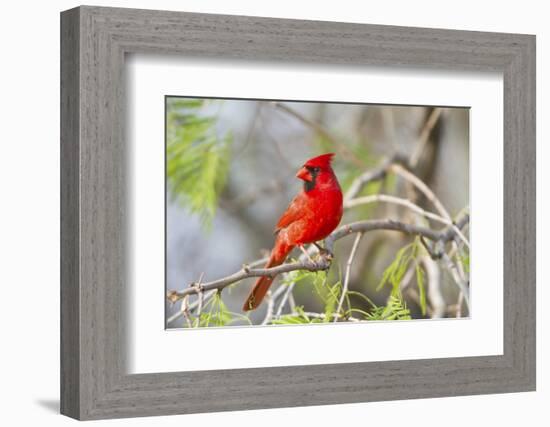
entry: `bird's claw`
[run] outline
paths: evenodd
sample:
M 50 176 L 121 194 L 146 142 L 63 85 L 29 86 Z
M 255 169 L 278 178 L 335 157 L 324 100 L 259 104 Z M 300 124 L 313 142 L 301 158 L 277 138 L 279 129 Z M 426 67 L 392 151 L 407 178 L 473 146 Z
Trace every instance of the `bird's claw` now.
M 323 248 L 320 252 L 320 254 L 323 258 L 324 257 L 329 260 L 333 260 L 334 258 L 334 254 L 330 251 L 326 249 Z
M 331 260 L 334 258 L 334 254 L 329 250 L 323 247 L 316 243 L 313 244 L 317 247 L 320 256 L 329 260 Z

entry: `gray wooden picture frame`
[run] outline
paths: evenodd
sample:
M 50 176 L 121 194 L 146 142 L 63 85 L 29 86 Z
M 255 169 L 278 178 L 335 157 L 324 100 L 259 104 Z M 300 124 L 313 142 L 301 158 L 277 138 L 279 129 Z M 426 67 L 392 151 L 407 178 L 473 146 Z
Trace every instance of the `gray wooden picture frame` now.
M 535 390 L 535 36 L 508 34 L 292 20 L 82 6 L 61 13 L 61 413 L 79 419 L 94 419 L 285 407 Z M 128 375 L 125 370 L 125 284 L 127 273 L 126 176 L 124 54 L 136 52 L 158 54 L 356 66 L 376 65 L 454 70 L 502 71 L 504 82 L 504 354 L 496 356 L 397 361 Z

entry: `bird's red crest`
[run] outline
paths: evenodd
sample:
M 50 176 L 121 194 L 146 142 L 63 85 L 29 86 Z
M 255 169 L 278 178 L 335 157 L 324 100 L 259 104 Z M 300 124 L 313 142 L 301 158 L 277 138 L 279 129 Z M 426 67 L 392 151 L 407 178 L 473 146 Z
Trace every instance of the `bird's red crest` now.
M 334 153 L 328 153 L 309 159 L 304 165 L 304 166 L 325 168 L 330 166 L 331 164 L 332 158 L 334 157 Z

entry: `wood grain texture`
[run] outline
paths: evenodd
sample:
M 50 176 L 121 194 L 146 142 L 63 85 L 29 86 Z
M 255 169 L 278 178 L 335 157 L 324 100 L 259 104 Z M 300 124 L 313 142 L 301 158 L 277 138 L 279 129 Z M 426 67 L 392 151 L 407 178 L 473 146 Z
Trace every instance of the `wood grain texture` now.
M 62 366 L 61 393 L 62 413 L 78 419 L 91 419 L 237 410 L 535 390 L 535 36 L 232 16 L 91 7 L 82 7 L 62 13 L 62 115 L 62 220 Z M 498 356 L 210 371 L 127 375 L 125 368 L 126 335 L 124 298 L 129 277 L 126 253 L 130 241 L 125 216 L 127 202 L 126 165 L 124 55 L 128 53 L 172 54 L 194 57 L 291 62 L 296 65 L 318 63 L 328 67 L 360 67 L 366 64 L 454 70 L 502 71 L 504 78 L 504 213 L 504 355 Z
M 79 266 L 79 163 L 79 106 L 80 82 L 78 77 L 80 65 L 79 60 L 79 14 L 77 9 L 66 12 L 61 21 L 61 109 L 60 113 L 61 121 L 60 137 L 61 136 L 60 162 L 62 166 L 61 181 L 61 216 L 60 220 L 61 238 L 60 246 L 61 250 L 61 340 L 61 376 L 60 380 L 61 392 L 61 412 L 73 417 L 78 417 L 80 412 L 80 386 L 79 377 L 80 373 L 79 340 L 80 311 Z

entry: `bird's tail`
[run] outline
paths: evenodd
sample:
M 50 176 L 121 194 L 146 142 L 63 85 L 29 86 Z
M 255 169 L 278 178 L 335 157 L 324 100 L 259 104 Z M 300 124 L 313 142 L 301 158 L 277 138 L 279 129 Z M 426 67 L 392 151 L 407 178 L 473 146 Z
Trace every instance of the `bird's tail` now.
M 275 277 L 263 276 L 258 278 L 243 306 L 243 311 L 248 311 L 256 309 L 262 302 Z M 270 258 L 264 268 L 271 268 L 282 264 L 285 260 L 287 256 L 295 246 L 291 245 L 281 244 L 277 243 L 271 253 Z

